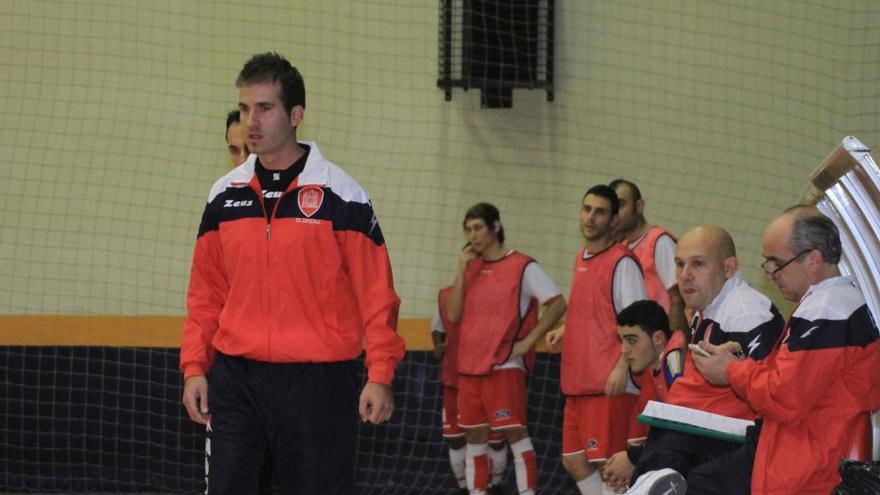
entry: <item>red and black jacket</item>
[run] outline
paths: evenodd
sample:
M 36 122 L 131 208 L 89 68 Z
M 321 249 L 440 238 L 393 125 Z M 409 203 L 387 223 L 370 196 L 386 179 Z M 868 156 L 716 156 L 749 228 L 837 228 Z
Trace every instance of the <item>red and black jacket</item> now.
M 395 291 L 386 247 L 367 192 L 341 169 L 323 157 L 314 143 L 301 143 L 311 148 L 304 169 L 276 202 L 272 212 L 265 213 L 262 189 L 254 172 L 256 154 L 214 184 L 204 210 L 194 252 L 188 296 L 188 315 L 184 324 L 180 364 L 185 378 L 206 374 L 215 351 L 267 362 L 330 362 L 357 358 L 365 347 L 369 381 L 389 384 L 405 350 L 403 339 L 396 333 L 399 299 Z

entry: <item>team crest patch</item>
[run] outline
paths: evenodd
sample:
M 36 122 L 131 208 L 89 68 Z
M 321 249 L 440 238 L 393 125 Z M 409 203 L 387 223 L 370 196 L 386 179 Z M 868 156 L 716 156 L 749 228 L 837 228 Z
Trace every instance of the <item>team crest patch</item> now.
M 595 439 L 588 439 L 587 444 L 587 448 L 590 449 L 594 449 L 598 447 L 599 443 L 599 441 Z
M 324 191 L 320 187 L 314 186 L 309 186 L 299 190 L 297 200 L 298 198 L 298 206 L 300 210 L 306 217 L 310 218 L 322 205 L 324 196 Z
M 494 416 L 495 419 L 506 419 L 511 417 L 511 410 L 506 408 L 504 409 L 500 409 L 495 411 Z

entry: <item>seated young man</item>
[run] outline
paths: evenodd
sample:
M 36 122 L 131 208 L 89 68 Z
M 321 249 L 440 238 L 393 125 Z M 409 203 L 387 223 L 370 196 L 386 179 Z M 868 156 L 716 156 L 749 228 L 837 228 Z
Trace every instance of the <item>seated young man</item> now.
M 642 300 L 633 303 L 621 311 L 617 316 L 617 331 L 621 341 L 621 352 L 625 359 L 634 378 L 641 378 L 638 384 L 641 390 L 634 417 L 639 413 L 650 400 L 665 401 L 671 384 L 682 374 L 686 342 L 682 332 L 670 330 L 669 321 L 665 311 L 656 301 Z M 642 443 L 632 443 L 626 451 L 617 452 L 607 462 L 603 471 L 603 479 L 608 486 L 616 490 L 625 489 L 630 479 L 643 447 Z M 635 440 L 636 435 L 631 431 L 631 440 Z

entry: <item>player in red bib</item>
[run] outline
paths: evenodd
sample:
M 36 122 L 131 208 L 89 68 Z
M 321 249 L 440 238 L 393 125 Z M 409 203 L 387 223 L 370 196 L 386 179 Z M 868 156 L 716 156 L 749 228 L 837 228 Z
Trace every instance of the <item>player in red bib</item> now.
M 491 467 L 487 453 L 490 430 L 502 432 L 509 443 L 514 459 L 518 494 L 534 495 L 537 473 L 535 453 L 526 427 L 526 373 L 534 358 L 534 344 L 554 326 L 566 311 L 566 303 L 558 288 L 534 260 L 524 254 L 504 248 L 504 233 L 498 209 L 491 204 L 480 203 L 467 210 L 463 225 L 470 244 L 460 255 L 457 273 L 445 306 L 446 315 L 450 322 L 460 324 L 458 367 L 459 374 L 458 423 L 465 430 L 467 486 L 472 494 L 486 494 Z M 538 320 L 538 308 L 542 304 L 545 309 Z
M 671 329 L 686 331 L 688 327 L 684 310 L 685 306 L 677 286 L 676 269 L 674 258 L 677 239 L 672 233 L 660 226 L 651 225 L 644 216 L 645 202 L 637 185 L 628 180 L 620 178 L 613 181 L 608 185 L 615 190 L 620 203 L 617 223 L 615 227 L 615 238 L 626 244 L 629 249 L 633 251 L 640 263 L 644 274 L 648 298 L 659 303 L 667 312 Z
M 645 382 L 640 383 L 641 391 L 636 408 L 637 413 L 641 411 L 649 400 L 665 402 L 669 389 L 674 381 L 682 374 L 686 343 L 683 332 L 670 330 L 668 318 L 663 307 L 653 300 L 642 300 L 631 304 L 617 315 L 617 331 L 621 341 L 621 351 L 633 374 L 646 378 Z M 606 484 L 617 490 L 626 488 L 644 444 L 631 444 L 626 450 L 614 454 L 608 461 L 602 474 Z
M 644 280 L 640 266 L 633 253 L 622 244 L 614 241 L 612 228 L 619 204 L 615 191 L 606 185 L 598 185 L 589 189 L 581 201 L 580 224 L 586 243 L 576 258 L 570 296 L 571 303 L 565 326 L 548 334 L 547 342 L 553 349 L 562 343 L 561 376 L 562 391 L 566 396 L 563 430 L 563 464 L 583 495 L 604 493 L 599 468 L 612 454 L 625 449 L 630 419 L 638 395 L 627 393 L 628 365 L 621 357 L 619 340 L 616 331 L 616 313 L 632 303 L 646 298 Z
M 442 429 L 444 438 L 449 446 L 450 466 L 458 484 L 460 494 L 464 495 L 468 493 L 465 470 L 466 444 L 463 431 L 458 424 L 458 355 L 459 325 L 450 322 L 443 312 L 451 287 L 445 287 L 439 291 L 437 304 L 431 325 L 433 352 L 434 357 L 441 361 L 441 380 L 443 387 Z M 491 432 L 489 438 L 489 447 L 488 454 L 491 466 L 491 477 L 487 493 L 500 495 L 502 479 L 507 463 L 507 443 L 501 432 Z

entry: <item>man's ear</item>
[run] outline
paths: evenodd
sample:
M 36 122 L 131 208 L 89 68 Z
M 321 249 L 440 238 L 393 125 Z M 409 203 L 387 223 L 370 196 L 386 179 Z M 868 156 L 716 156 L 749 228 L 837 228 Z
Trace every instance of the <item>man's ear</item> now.
M 635 210 L 638 215 L 641 216 L 643 215 L 645 203 L 644 199 L 640 199 L 635 202 Z
M 663 349 L 666 345 L 666 338 L 664 332 L 661 330 L 655 330 L 651 336 L 652 342 L 655 348 Z
M 809 269 L 814 270 L 821 270 L 821 266 L 825 264 L 821 251 L 814 249 L 805 255 L 808 262 Z
M 290 116 L 290 122 L 291 126 L 295 128 L 299 126 L 303 119 L 304 113 L 304 108 L 300 105 L 296 105 L 291 109 Z
M 730 279 L 735 274 L 738 269 L 738 261 L 736 257 L 729 257 L 723 261 L 725 279 Z

